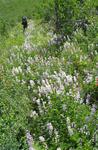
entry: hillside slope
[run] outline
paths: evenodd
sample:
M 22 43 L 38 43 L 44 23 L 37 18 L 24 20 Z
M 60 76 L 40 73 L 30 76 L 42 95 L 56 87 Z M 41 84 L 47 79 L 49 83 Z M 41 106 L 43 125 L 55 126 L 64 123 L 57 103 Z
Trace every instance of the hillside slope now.
M 36 23 L 30 19 L 29 24 L 27 31 L 23 34 L 21 25 L 19 24 L 15 27 L 12 30 L 9 34 L 9 38 L 6 39 L 0 47 L 1 56 L 0 65 L 0 74 L 1 72 L 0 81 L 0 113 L 1 117 L 0 122 L 0 149 L 5 150 L 9 150 L 28 149 L 34 145 L 30 143 L 30 140 L 37 144 L 35 147 L 39 147 L 40 144 L 40 150 L 45 149 L 53 150 L 74 149 L 92 150 L 93 147 L 97 148 L 98 121 L 97 117 L 98 113 L 97 107 L 98 103 L 97 101 L 98 97 L 98 88 L 95 83 L 96 71 L 96 64 L 98 60 L 97 50 L 93 51 L 90 49 L 93 49 L 93 45 L 88 45 L 90 51 L 85 51 L 78 43 L 79 35 L 81 40 L 87 40 L 83 34 L 81 30 L 74 33 L 74 39 L 72 40 L 68 39 L 60 49 L 60 50 L 57 49 L 56 42 L 57 36 L 53 34 L 52 30 L 49 30 L 49 25 L 41 24 L 38 22 Z M 34 141 L 32 141 L 32 136 Z

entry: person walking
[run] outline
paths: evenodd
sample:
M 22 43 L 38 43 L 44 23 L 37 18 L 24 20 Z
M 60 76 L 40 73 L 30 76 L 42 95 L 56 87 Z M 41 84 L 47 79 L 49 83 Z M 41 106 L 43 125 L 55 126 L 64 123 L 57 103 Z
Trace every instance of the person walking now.
M 22 19 L 23 30 L 23 34 L 28 26 L 27 17 L 25 16 L 23 16 Z

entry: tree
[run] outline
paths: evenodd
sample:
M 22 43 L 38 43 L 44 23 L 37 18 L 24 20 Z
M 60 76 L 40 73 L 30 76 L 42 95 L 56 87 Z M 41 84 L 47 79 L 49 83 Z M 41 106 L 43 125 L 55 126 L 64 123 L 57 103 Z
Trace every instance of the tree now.
M 60 28 L 59 15 L 59 1 L 58 0 L 54 0 L 54 4 L 55 16 L 55 32 L 58 33 L 59 33 Z
M 73 30 L 73 25 L 75 16 L 76 6 L 76 0 L 69 0 L 71 1 L 67 0 L 54 0 L 55 20 L 55 30 L 58 34 L 58 32 L 63 33 L 65 33 L 67 35 L 71 35 L 71 34 Z

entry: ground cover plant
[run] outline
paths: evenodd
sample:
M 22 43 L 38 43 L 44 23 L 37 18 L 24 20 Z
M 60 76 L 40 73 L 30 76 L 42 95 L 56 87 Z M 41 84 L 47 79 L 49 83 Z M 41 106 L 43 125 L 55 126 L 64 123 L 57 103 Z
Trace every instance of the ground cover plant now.
M 1 26 L 0 47 L 0 52 L 1 56 L 0 61 L 0 136 L 0 149 L 3 150 L 65 150 L 98 150 L 98 88 L 96 78 L 98 74 L 97 70 L 98 68 L 98 36 L 97 32 L 98 28 L 98 17 L 95 13 L 90 16 L 86 15 L 89 20 L 90 24 L 89 24 L 85 35 L 81 27 L 74 31 L 70 30 L 70 33 L 64 34 L 62 39 L 62 30 L 60 29 L 58 34 L 57 30 L 55 14 L 50 17 L 55 3 L 50 2 L 45 4 L 42 0 L 38 5 L 38 1 L 35 1 L 36 9 L 42 6 L 39 11 L 40 15 L 37 10 L 31 8 L 32 0 L 28 5 L 26 0 L 24 2 L 24 7 L 22 7 L 22 1 L 11 1 L 7 1 L 6 8 L 8 12 L 6 15 L 3 9 L 0 17 L 5 18 L 7 14 L 17 21 L 12 26 L 9 20 L 9 27 L 4 34 Z M 28 20 L 28 27 L 25 33 L 23 34 L 22 26 L 20 20 L 18 22 L 18 16 L 20 19 L 27 5 L 26 15 L 30 17 Z M 64 30 L 64 25 L 65 23 L 63 19 L 62 12 L 63 2 L 66 7 L 64 0 L 60 2 L 60 7 L 61 23 Z M 17 11 L 13 13 L 17 13 L 16 18 L 13 17 L 11 9 L 8 10 L 8 7 L 13 8 L 17 3 L 17 10 L 22 8 L 19 12 Z M 87 5 L 91 9 L 92 4 L 86 1 L 84 7 Z M 35 21 L 32 14 L 31 16 L 31 10 L 35 12 Z M 6 1 L 1 1 L 2 9 Z M 43 12 L 48 12 L 48 19 L 44 13 Z M 48 8 L 45 10 L 42 9 L 43 7 Z M 94 6 L 95 8 L 96 2 L 95 0 Z M 80 3 L 78 3 L 79 7 Z

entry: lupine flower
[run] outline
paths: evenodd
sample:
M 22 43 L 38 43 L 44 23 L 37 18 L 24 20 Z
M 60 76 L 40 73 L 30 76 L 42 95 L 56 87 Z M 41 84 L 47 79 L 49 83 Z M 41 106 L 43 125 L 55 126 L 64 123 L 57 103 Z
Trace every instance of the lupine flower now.
M 65 49 L 69 49 L 71 46 L 72 45 L 68 42 L 66 42 L 65 44 L 64 42 L 64 47 Z
M 54 129 L 55 141 L 57 144 L 59 141 L 59 134 L 57 130 L 55 129 Z
M 26 138 L 27 136 L 27 141 L 29 148 L 29 150 L 34 150 L 33 145 L 32 147 L 33 141 L 33 139 L 29 131 L 27 129 Z
M 63 111 L 66 111 L 67 109 L 67 108 L 66 104 L 63 104 L 62 107 Z
M 43 142 L 41 143 L 45 142 L 45 138 L 42 136 L 39 137 L 40 142 Z
M 85 120 L 87 121 L 85 122 L 89 122 L 90 120 L 90 116 L 86 116 Z
M 20 74 L 18 73 L 22 73 L 22 71 L 21 66 L 15 68 L 14 66 L 12 70 L 12 75 L 14 76 Z
M 52 134 L 53 130 L 53 125 L 51 123 L 47 123 L 47 129 L 48 129 L 50 134 Z
M 72 83 L 73 81 L 72 76 L 71 75 L 67 75 L 66 77 L 67 83 Z
M 76 76 L 73 76 L 74 83 L 75 82 L 77 82 L 77 80 Z
M 27 66 L 27 71 L 26 69 L 27 73 L 31 73 L 31 67 L 29 66 Z
M 80 99 L 80 92 L 78 91 L 75 95 L 75 99 L 78 100 Z
M 87 76 L 85 80 L 85 83 L 89 83 L 92 82 L 93 78 L 93 75 L 88 73 L 87 72 Z
M 72 136 L 73 135 L 73 131 L 70 125 L 70 118 L 68 116 L 66 120 L 67 122 L 67 127 L 69 135 Z
M 25 40 L 23 47 L 23 49 L 30 51 L 32 50 L 32 43 L 30 43 L 29 39 L 28 41 L 28 36 Z
M 34 87 L 35 84 L 33 80 L 28 81 L 30 82 L 30 86 L 33 87 Z
M 90 98 L 91 98 L 90 94 L 87 94 L 86 103 L 87 104 L 91 103 L 90 102 Z
M 91 115 L 94 115 L 96 111 L 96 105 L 94 103 L 91 109 Z
M 38 115 L 36 111 L 32 111 L 30 115 L 31 119 L 33 116 L 34 120 L 37 116 L 38 118 Z
M 39 105 L 40 107 L 41 102 L 40 104 L 40 99 L 37 99 L 36 101 L 37 105 Z
M 97 129 L 94 133 L 93 137 L 92 138 L 93 143 L 95 143 L 95 144 L 98 148 L 98 131 Z

